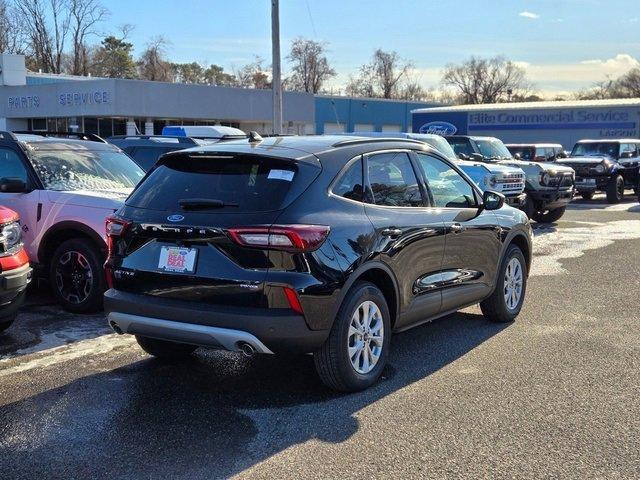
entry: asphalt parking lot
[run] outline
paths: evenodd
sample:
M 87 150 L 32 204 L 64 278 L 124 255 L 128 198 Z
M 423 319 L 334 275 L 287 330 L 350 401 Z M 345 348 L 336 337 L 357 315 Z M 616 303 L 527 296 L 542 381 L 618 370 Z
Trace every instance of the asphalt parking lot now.
M 142 353 L 132 338 L 111 334 L 102 315 L 78 316 L 59 310 L 47 296 L 34 292 L 15 325 L 0 337 L 0 478 L 217 478 L 234 476 L 252 478 L 640 478 L 640 308 L 640 205 L 632 200 L 611 207 L 598 196 L 594 202 L 576 201 L 558 224 L 536 226 L 535 256 L 524 309 L 515 323 L 502 326 L 485 321 L 476 307 L 394 336 L 392 357 L 380 383 L 362 394 L 340 395 L 327 391 L 316 377 L 311 357 L 278 358 L 203 351 L 186 364 L 166 365 Z

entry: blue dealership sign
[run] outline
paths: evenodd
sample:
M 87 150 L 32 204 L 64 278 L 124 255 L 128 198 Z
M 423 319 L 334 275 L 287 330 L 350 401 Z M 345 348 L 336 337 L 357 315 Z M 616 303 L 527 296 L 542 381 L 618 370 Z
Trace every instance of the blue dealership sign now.
M 419 133 L 424 134 L 433 134 L 445 136 L 446 135 L 454 135 L 457 131 L 457 127 L 449 122 L 441 121 L 433 121 L 422 125 L 419 129 Z

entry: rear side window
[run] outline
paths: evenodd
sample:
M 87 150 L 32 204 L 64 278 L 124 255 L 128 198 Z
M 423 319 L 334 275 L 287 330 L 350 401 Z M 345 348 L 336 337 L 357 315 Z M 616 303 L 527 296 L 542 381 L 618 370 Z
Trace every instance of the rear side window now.
M 408 155 L 404 153 L 383 153 L 369 156 L 367 161 L 368 179 L 372 200 L 376 205 L 406 207 L 417 207 L 423 205 L 423 201 L 416 177 Z
M 161 162 L 138 187 L 126 202 L 128 206 L 156 210 L 178 210 L 181 201 L 202 199 L 215 201 L 221 204 L 214 212 L 226 211 L 230 213 L 257 212 L 282 209 L 292 187 L 298 180 L 298 167 L 293 161 L 289 161 L 254 155 L 224 155 L 190 156 L 176 155 Z
M 346 171 L 342 174 L 334 185 L 332 192 L 336 195 L 349 199 L 359 201 L 363 201 L 363 191 L 362 168 L 361 160 L 357 160 L 352 163 Z

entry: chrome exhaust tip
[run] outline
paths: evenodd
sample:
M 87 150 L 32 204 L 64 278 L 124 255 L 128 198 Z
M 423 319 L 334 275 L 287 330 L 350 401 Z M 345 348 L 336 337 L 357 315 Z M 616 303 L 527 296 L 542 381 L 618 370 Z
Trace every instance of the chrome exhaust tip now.
M 112 328 L 114 332 L 120 335 L 123 335 L 124 333 L 117 323 L 113 320 L 109 322 L 110 327 Z
M 239 342 L 237 345 L 239 349 L 246 357 L 250 357 L 254 355 L 256 353 L 256 349 L 250 344 L 246 342 Z

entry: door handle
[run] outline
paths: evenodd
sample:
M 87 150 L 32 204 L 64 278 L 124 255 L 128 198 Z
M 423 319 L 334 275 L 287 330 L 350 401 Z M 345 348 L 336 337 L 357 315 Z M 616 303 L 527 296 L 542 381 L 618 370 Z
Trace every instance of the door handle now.
M 394 237 L 400 236 L 402 234 L 402 230 L 398 228 L 394 228 L 393 227 L 389 228 L 383 229 L 381 233 L 383 236 Z
M 451 233 L 460 233 L 466 230 L 466 227 L 458 223 L 455 223 L 450 226 Z

